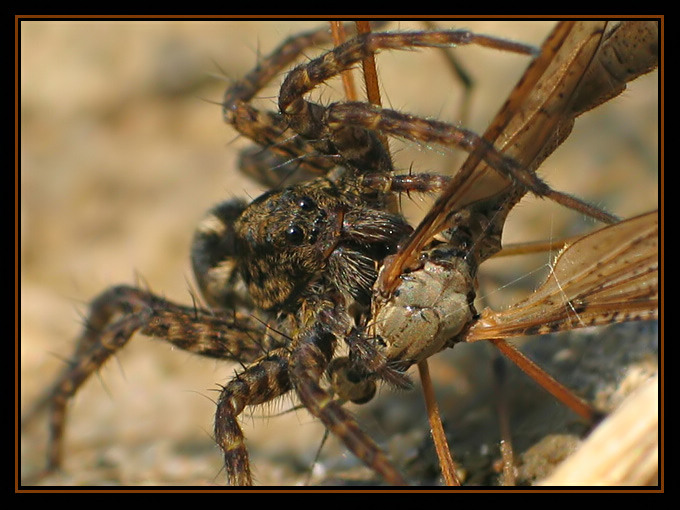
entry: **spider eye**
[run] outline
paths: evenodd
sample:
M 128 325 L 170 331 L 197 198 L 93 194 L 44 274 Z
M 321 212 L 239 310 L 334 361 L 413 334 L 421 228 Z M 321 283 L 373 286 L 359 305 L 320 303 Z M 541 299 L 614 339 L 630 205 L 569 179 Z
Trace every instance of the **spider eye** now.
M 291 225 L 286 229 L 285 234 L 286 240 L 290 243 L 294 245 L 298 245 L 303 242 L 305 237 L 304 232 L 299 226 L 295 225 Z
M 305 196 L 305 197 L 300 198 L 297 203 L 298 206 L 303 210 L 307 211 L 312 210 L 316 208 L 316 205 L 314 201 L 310 198 Z

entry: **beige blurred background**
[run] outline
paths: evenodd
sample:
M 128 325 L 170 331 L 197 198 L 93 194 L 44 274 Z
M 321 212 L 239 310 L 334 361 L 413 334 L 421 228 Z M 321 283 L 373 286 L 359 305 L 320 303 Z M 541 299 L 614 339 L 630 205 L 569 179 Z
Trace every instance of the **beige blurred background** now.
M 219 201 L 236 196 L 257 196 L 262 190 L 240 175 L 234 164 L 238 149 L 249 145 L 222 122 L 219 103 L 230 78 L 241 77 L 256 64 L 258 52 L 266 54 L 288 35 L 317 26 L 321 22 L 155 21 L 24 21 L 20 24 L 21 298 L 21 410 L 49 384 L 70 353 L 89 300 L 113 284 L 142 282 L 157 293 L 179 303 L 190 303 L 191 274 L 188 251 L 195 226 L 206 210 Z M 224 482 L 220 454 L 211 439 L 216 384 L 223 384 L 239 366 L 192 357 L 163 343 L 137 337 L 80 390 L 70 408 L 65 447 L 64 471 L 40 482 L 49 485 L 219 485 Z M 568 143 L 546 162 L 545 178 L 556 188 L 577 194 L 625 218 L 654 208 L 658 205 L 658 79 L 656 73 L 635 82 L 625 94 L 579 121 Z M 257 483 L 267 485 L 305 484 L 324 429 L 304 412 L 261 419 L 289 407 L 289 398 L 243 419 Z M 386 106 L 452 121 L 459 121 L 461 87 L 444 66 L 437 50 L 380 54 L 378 61 Z M 454 52 L 476 80 L 467 127 L 482 132 L 526 67 L 527 58 L 471 47 Z M 426 438 L 428 428 L 417 390 L 406 396 L 384 390 L 363 423 L 396 457 L 412 455 Z M 516 209 L 508 225 L 507 241 L 533 240 L 585 231 L 593 226 L 551 205 L 529 198 Z M 397 165 L 405 171 L 453 171 L 462 158 L 448 149 L 393 143 Z M 442 27 L 462 27 L 539 45 L 554 24 L 550 22 L 462 22 L 440 23 Z M 21 435 L 21 475 L 30 481 L 43 464 L 47 422 L 45 418 Z M 356 462 L 332 439 L 321 453 L 328 460 L 312 473 L 312 484 L 333 478 L 333 472 L 355 468 Z M 432 360 L 435 376 L 458 377 L 445 354 Z M 389 413 L 423 416 L 412 429 L 398 430 L 401 419 Z M 263 91 L 258 105 L 274 109 L 276 87 Z M 325 103 L 341 90 L 337 84 L 316 94 Z M 437 476 L 415 471 L 413 483 L 426 483 Z M 423 28 L 419 23 L 397 22 L 389 28 Z M 427 209 L 427 202 L 415 202 L 414 215 Z

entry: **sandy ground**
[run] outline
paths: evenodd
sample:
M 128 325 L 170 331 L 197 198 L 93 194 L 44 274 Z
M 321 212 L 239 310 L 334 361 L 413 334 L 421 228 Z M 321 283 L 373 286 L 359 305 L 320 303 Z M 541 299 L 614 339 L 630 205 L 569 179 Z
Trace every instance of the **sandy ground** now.
M 242 76 L 255 64 L 258 52 L 268 53 L 283 37 L 319 23 L 202 21 L 23 21 L 20 27 L 21 61 L 20 410 L 24 410 L 47 387 L 70 353 L 89 300 L 110 285 L 140 281 L 168 299 L 189 304 L 192 281 L 188 253 L 195 225 L 210 206 L 232 196 L 257 196 L 262 190 L 239 174 L 235 161 L 239 149 L 249 145 L 222 122 L 219 104 L 229 78 Z M 224 483 L 220 454 L 211 439 L 216 384 L 226 382 L 237 366 L 194 357 L 162 343 L 138 337 L 79 392 L 70 407 L 63 471 L 40 480 L 34 479 L 44 462 L 46 418 L 20 433 L 19 474 L 23 484 L 57 486 L 218 486 Z M 626 218 L 655 208 L 658 203 L 658 77 L 656 73 L 635 82 L 625 94 L 581 119 L 568 142 L 546 162 L 544 176 L 554 187 L 584 197 Z M 291 406 L 288 398 L 244 417 L 244 425 L 258 485 L 282 485 L 376 483 L 376 479 L 332 438 L 313 464 L 325 429 L 303 411 L 271 416 Z M 492 484 L 492 464 L 499 458 L 489 363 L 491 348 L 470 345 L 433 357 L 431 368 L 456 456 L 466 470 L 469 483 Z M 654 324 L 638 324 L 535 341 L 539 359 L 563 366 L 565 379 L 579 379 L 577 367 L 585 367 L 585 393 L 604 391 L 597 379 L 621 381 L 618 360 L 622 352 L 646 366 L 654 364 L 659 334 Z M 361 424 L 392 456 L 414 486 L 440 483 L 428 438 L 428 426 L 419 389 L 402 395 L 385 388 L 371 404 L 354 409 Z M 382 54 L 379 61 L 385 103 L 400 110 L 456 121 L 461 87 L 442 66 L 441 54 L 431 51 Z M 482 132 L 527 64 L 526 58 L 472 47 L 455 50 L 476 81 L 467 126 Z M 514 212 L 508 223 L 507 241 L 533 240 L 586 231 L 593 226 L 550 204 L 528 198 Z M 460 158 L 450 150 L 394 144 L 398 167 L 418 171 L 452 171 Z M 535 413 L 522 407 L 543 397 L 512 373 L 507 385 L 519 451 L 536 441 L 525 422 Z M 549 22 L 462 22 L 443 26 L 462 26 L 539 45 L 553 24 Z M 546 399 L 546 414 L 533 419 L 545 428 L 537 434 L 583 431 L 556 403 Z M 527 266 L 513 260 L 511 276 L 490 267 L 485 282 L 527 280 Z M 272 109 L 276 88 L 263 92 L 260 104 Z M 503 288 L 488 299 L 512 295 Z M 415 212 L 426 210 L 426 202 L 415 202 Z M 323 90 L 320 100 L 329 102 L 332 92 Z M 403 21 L 396 28 L 413 26 Z

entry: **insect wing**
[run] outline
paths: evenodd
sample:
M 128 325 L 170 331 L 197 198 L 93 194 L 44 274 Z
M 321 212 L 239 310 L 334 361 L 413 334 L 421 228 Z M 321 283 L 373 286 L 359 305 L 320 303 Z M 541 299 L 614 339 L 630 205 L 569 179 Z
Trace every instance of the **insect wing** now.
M 483 311 L 479 320 L 469 330 L 466 341 L 510 337 L 531 334 L 542 334 L 560 330 L 634 320 L 647 320 L 656 318 L 658 314 L 658 211 L 653 211 L 604 228 L 584 236 L 563 250 L 558 256 L 545 283 L 525 300 L 501 312 L 495 312 L 488 308 Z
M 539 55 L 531 64 L 485 133 L 483 138 L 504 154 L 512 158 L 522 167 L 532 172 L 566 137 L 571 129 L 559 129 L 584 73 L 597 51 L 606 25 L 605 21 L 590 22 L 561 22 L 545 42 Z M 511 181 L 481 162 L 482 155 L 477 151 L 472 153 L 396 256 L 388 262 L 379 284 L 382 292 L 386 293 L 392 290 L 403 271 L 430 241 L 434 236 L 446 228 L 450 214 L 474 202 L 501 194 L 511 186 Z

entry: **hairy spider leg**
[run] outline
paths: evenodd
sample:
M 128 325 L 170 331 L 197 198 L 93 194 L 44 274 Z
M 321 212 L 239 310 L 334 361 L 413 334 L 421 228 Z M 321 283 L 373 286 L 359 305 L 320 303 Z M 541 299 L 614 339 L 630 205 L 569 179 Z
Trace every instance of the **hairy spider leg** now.
M 144 290 L 124 285 L 110 288 L 101 294 L 92 302 L 82 335 L 79 339 L 73 356 L 50 390 L 45 393 L 23 417 L 22 426 L 29 423 L 43 409 L 48 408 L 50 433 L 48 449 L 47 472 L 60 468 L 62 457 L 62 445 L 67 403 L 89 377 L 93 374 L 113 355 L 125 346 L 136 330 L 149 337 L 161 338 L 184 350 L 207 357 L 234 360 L 244 363 L 252 362 L 280 345 L 277 340 L 265 334 L 265 325 L 251 316 L 234 312 L 215 312 L 202 310 L 195 307 L 177 305 Z
M 335 349 L 336 337 L 322 322 L 323 318 L 316 320 L 314 325 L 301 333 L 291 354 L 290 363 L 291 379 L 297 394 L 305 407 L 326 426 L 328 430 L 342 440 L 345 445 L 361 460 L 379 474 L 389 483 L 397 485 L 407 485 L 401 474 L 393 466 L 385 454 L 366 433 L 362 431 L 355 420 L 342 406 L 340 402 L 332 398 L 330 394 L 320 386 L 320 381 L 330 362 Z
M 325 81 L 360 61 L 367 55 L 382 49 L 405 49 L 417 47 L 471 44 L 478 44 L 505 50 L 534 55 L 534 48 L 525 45 L 461 30 L 451 31 L 396 33 L 372 33 L 362 34 L 306 64 L 300 65 L 288 74 L 281 88 L 279 99 L 279 108 L 294 130 L 310 140 L 316 148 L 322 147 L 320 140 L 334 147 L 346 160 L 353 161 L 358 150 L 356 128 L 360 128 L 368 133 L 378 132 L 408 139 L 460 148 L 468 152 L 477 154 L 490 166 L 505 177 L 521 184 L 528 190 L 540 197 L 547 197 L 569 208 L 574 209 L 606 223 L 616 222 L 615 217 L 573 196 L 553 190 L 533 172 L 529 171 L 493 147 L 491 143 L 473 132 L 443 122 L 425 119 L 361 102 L 334 103 L 327 108 L 304 100 L 303 95 Z M 375 137 L 363 136 L 371 143 Z M 372 151 L 368 145 L 363 152 Z
M 293 36 L 285 40 L 267 56 L 258 61 L 257 66 L 242 78 L 234 82 L 226 91 L 222 103 L 224 120 L 238 132 L 261 146 L 262 150 L 272 151 L 284 162 L 293 162 L 297 166 L 318 175 L 326 174 L 336 163 L 327 157 L 314 157 L 315 152 L 308 142 L 291 131 L 286 120 L 278 113 L 266 111 L 262 113 L 249 103 L 272 79 L 280 74 L 285 68 L 302 55 L 305 50 L 317 45 L 330 43 L 331 39 L 329 28 L 325 27 Z
M 234 485 L 252 485 L 252 478 L 245 439 L 237 418 L 246 406 L 263 404 L 288 392 L 291 388 L 288 370 L 289 348 L 279 348 L 261 358 L 241 372 L 236 374 L 221 391 L 216 410 L 214 430 L 216 442 L 224 452 L 224 461 L 229 484 Z

